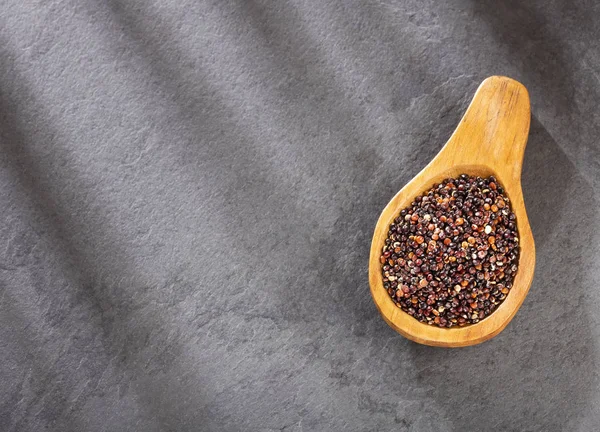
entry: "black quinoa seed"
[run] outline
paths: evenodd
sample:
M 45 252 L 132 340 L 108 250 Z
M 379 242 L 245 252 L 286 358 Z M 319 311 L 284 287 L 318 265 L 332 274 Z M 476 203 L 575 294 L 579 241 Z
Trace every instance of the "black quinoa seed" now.
M 477 323 L 491 314 L 505 300 L 511 289 L 518 266 L 519 242 L 515 216 L 512 211 L 510 201 L 498 181 L 492 176 L 484 178 L 463 174 L 457 178 L 448 178 L 414 199 L 410 206 L 402 210 L 390 226 L 380 259 L 382 265 L 383 285 L 397 306 L 420 322 L 447 328 Z

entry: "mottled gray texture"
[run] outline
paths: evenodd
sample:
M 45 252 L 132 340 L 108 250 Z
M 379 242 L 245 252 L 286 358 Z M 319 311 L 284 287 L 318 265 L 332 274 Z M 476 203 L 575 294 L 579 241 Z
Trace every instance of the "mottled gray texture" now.
M 600 214 L 600 109 L 600 2 L 591 1 L 395 1 L 248 1 L 4 0 L 0 6 L 0 195 L 2 207 L 0 273 L 0 431 L 591 431 L 600 429 Z M 535 281 L 521 310 L 503 333 L 481 346 L 454 350 L 429 348 L 408 342 L 385 325 L 370 299 L 367 280 L 368 249 L 375 222 L 385 203 L 436 154 L 453 130 L 480 81 L 493 73 L 517 78 L 529 88 L 533 107 L 532 131 L 524 163 L 523 188 L 538 250 Z

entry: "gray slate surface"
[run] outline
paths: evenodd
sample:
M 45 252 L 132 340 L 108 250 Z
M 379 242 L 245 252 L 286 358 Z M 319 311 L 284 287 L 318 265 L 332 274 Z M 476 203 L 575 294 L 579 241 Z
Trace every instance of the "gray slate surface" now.
M 600 3 L 595 1 L 246 1 L 4 0 L 0 6 L 0 195 L 2 207 L 0 273 L 0 431 L 591 431 L 600 429 L 600 289 L 599 193 L 600 179 Z M 492 73 L 512 76 L 529 87 L 533 108 L 531 136 L 524 163 L 523 188 L 538 249 L 535 281 L 524 306 L 502 334 L 483 345 L 454 351 L 424 347 L 403 339 L 381 320 L 371 300 L 366 277 L 370 239 L 377 217 L 388 200 L 435 155 L 452 132 L 478 84 Z

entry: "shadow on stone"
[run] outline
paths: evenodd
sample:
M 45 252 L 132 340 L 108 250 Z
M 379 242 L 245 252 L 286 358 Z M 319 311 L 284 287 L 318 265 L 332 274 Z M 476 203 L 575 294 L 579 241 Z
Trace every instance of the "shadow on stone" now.
M 592 265 L 582 246 L 591 241 L 590 234 L 583 229 L 587 221 L 598 218 L 593 192 L 542 125 L 534 117 L 524 164 L 523 185 L 526 204 L 537 247 L 537 262 L 535 278 L 526 301 L 511 323 L 499 336 L 479 346 L 450 350 L 409 344 L 411 367 L 418 371 L 417 382 L 420 387 L 425 387 L 450 420 L 455 430 L 475 430 L 482 425 L 495 425 L 496 430 L 530 430 L 533 424 L 537 430 L 573 430 L 595 385 L 594 378 L 588 372 L 596 369 L 593 339 L 585 308 L 587 287 L 586 271 Z

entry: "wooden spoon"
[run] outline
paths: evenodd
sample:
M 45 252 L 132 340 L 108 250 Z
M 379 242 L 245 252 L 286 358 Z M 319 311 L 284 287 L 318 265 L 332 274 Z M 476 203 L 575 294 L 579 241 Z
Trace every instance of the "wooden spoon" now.
M 478 344 L 493 337 L 502 331 L 516 313 L 526 296 L 533 278 L 535 263 L 535 246 L 524 203 L 521 186 L 521 168 L 530 125 L 530 104 L 527 90 L 521 83 L 506 77 L 492 76 L 481 84 L 459 125 L 446 144 L 431 162 L 399 192 L 395 195 L 382 212 L 375 229 L 371 247 L 369 267 L 369 279 L 372 297 L 384 319 L 391 327 L 407 338 L 422 344 L 446 347 L 457 347 Z M 510 200 L 516 217 L 520 243 L 520 253 L 517 272 L 510 292 L 504 301 L 490 316 L 475 324 L 447 329 L 421 323 L 396 306 L 383 286 L 380 257 L 390 225 L 403 208 L 407 208 L 415 197 L 446 178 L 458 176 L 463 173 L 479 176 L 494 175 L 503 187 Z

